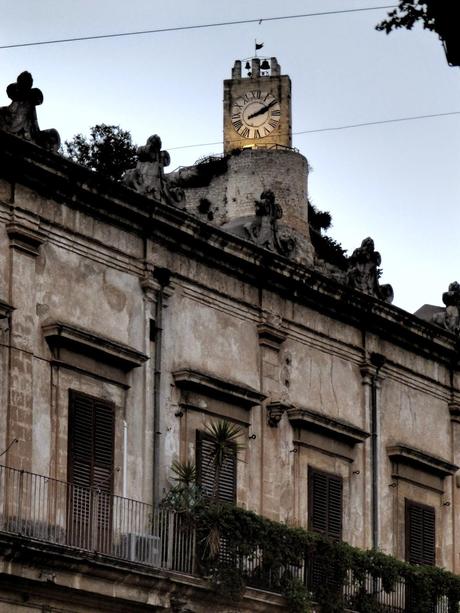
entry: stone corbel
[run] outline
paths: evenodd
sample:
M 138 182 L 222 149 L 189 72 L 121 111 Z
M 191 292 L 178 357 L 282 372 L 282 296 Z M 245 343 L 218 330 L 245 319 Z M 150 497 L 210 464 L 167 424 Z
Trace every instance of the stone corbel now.
M 268 423 L 270 427 L 277 427 L 281 420 L 283 415 L 288 409 L 292 408 L 292 404 L 291 404 L 284 400 L 272 400 L 266 405 L 267 411 L 267 417 Z
M 10 247 L 19 250 L 35 257 L 39 255 L 40 251 L 40 246 L 45 242 L 46 234 L 38 229 L 17 221 L 13 221 L 6 225 L 6 229 L 10 242 Z

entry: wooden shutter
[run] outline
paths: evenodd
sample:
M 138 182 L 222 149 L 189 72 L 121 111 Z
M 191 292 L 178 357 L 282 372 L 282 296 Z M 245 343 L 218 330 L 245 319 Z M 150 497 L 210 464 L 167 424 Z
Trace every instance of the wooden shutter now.
M 428 506 L 419 504 L 406 499 L 405 509 L 406 557 L 407 561 L 414 564 L 435 565 L 435 508 Z
M 110 403 L 71 390 L 69 396 L 68 463 L 68 480 L 72 484 L 69 488 L 68 509 L 68 544 L 90 550 L 94 549 L 107 553 L 111 552 L 111 539 L 114 443 L 114 405 Z
M 104 491 L 111 492 L 113 483 L 114 435 L 114 408 L 113 404 L 71 390 L 69 408 L 69 457 L 68 461 L 69 475 L 69 481 L 75 485 L 83 487 L 96 487 Z
M 217 493 L 218 500 L 231 503 L 236 503 L 237 461 L 235 447 L 226 457 L 221 468 L 219 482 L 215 488 L 216 476 L 216 469 L 212 457 L 213 444 L 209 436 L 202 432 L 197 430 L 196 435 L 196 456 L 197 478 L 199 484 L 205 496 L 211 498 Z
M 342 493 L 342 480 L 340 477 L 309 468 L 309 526 L 310 530 L 324 534 L 327 537 L 337 541 L 342 540 L 342 516 L 343 512 Z

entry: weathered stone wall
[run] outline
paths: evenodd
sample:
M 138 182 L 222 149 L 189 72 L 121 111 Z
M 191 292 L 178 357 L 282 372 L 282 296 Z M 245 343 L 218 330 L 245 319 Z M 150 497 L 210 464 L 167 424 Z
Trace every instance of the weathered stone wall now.
M 165 266 L 172 274 L 162 312 L 162 344 L 159 439 L 160 443 L 159 491 L 168 488 L 170 462 L 194 458 L 196 430 L 221 415 L 243 426 L 245 449 L 238 467 L 238 503 L 269 517 L 308 527 L 308 470 L 310 466 L 343 477 L 344 539 L 362 548 L 371 546 L 371 500 L 370 427 L 370 382 L 363 373 L 373 351 L 387 358 L 379 374 L 378 406 L 380 546 L 384 551 L 404 557 L 404 501 L 406 497 L 435 507 L 437 520 L 437 563 L 459 571 L 459 543 L 452 541 L 460 520 L 457 482 L 450 476 L 433 480 L 419 469 L 397 476 L 386 448 L 404 444 L 451 463 L 459 462 L 456 425 L 451 423 L 449 404 L 458 394 L 458 374 L 452 387 L 447 363 L 422 351 L 415 341 L 412 349 L 367 331 L 365 322 L 345 323 L 339 299 L 335 315 L 311 304 L 293 291 L 264 288 L 265 270 L 252 280 L 235 257 L 232 270 L 224 270 L 220 262 L 164 237 L 154 241 L 139 232 L 105 220 L 74 203 L 58 202 L 4 181 L 0 185 L 0 299 L 15 308 L 2 334 L 1 443 L 4 450 L 13 438 L 19 438 L 3 460 L 10 465 L 65 479 L 67 463 L 68 390 L 75 389 L 116 403 L 115 492 L 150 502 L 152 498 L 154 361 L 156 345 L 154 333 L 157 290 L 149 271 Z M 150 359 L 126 372 L 79 355 L 56 356 L 43 336 L 43 326 L 60 320 L 146 355 Z M 234 406 L 203 394 L 192 409 L 183 409 L 182 392 L 175 383 L 174 372 L 187 368 L 226 382 L 244 386 L 267 397 L 260 407 Z M 233 215 L 243 215 L 265 186 L 264 179 L 244 177 L 244 156 L 257 157 L 263 168 L 266 152 L 249 151 L 236 158 L 227 190 L 234 190 L 236 201 L 226 198 Z M 308 222 L 298 204 L 306 195 L 306 173 L 302 170 L 297 188 L 284 195 L 293 202 L 289 220 L 300 228 Z M 293 422 L 292 407 L 325 417 L 329 425 L 313 436 L 305 422 Z M 346 426 L 363 431 L 362 441 L 347 445 L 332 435 L 333 429 Z M 287 174 L 292 159 L 307 163 L 291 152 L 276 153 Z M 268 421 L 269 407 L 281 406 L 278 423 Z M 237 177 L 253 190 L 245 202 Z

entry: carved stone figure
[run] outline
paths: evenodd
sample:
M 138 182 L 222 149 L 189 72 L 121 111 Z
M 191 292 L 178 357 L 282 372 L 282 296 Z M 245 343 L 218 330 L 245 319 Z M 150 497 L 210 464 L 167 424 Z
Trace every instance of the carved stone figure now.
M 271 190 L 266 190 L 260 195 L 260 200 L 255 202 L 255 207 L 256 219 L 244 226 L 246 235 L 258 245 L 286 256 L 291 255 L 296 245 L 296 240 L 278 227 L 278 220 L 282 218 L 283 214 L 281 206 L 275 202 L 275 196 Z
M 43 100 L 43 95 L 40 89 L 32 87 L 33 83 L 32 75 L 28 72 L 22 72 L 17 78 L 16 82 L 9 85 L 6 90 L 8 96 L 12 101 L 9 107 L 0 107 L 0 128 L 19 137 L 23 138 L 49 150 L 57 151 L 60 145 L 60 137 L 58 132 L 54 129 L 40 130 L 37 119 L 36 106 L 42 104 Z
M 394 296 L 392 286 L 387 284 L 385 285 L 379 285 L 379 272 L 378 268 L 381 263 L 381 257 L 379 252 L 375 250 L 373 238 L 368 237 L 362 241 L 361 246 L 353 251 L 349 259 L 349 268 L 347 274 L 347 282 L 353 288 L 381 299 L 387 302 L 391 303 Z
M 448 286 L 448 291 L 444 293 L 442 297 L 443 301 L 446 306 L 445 310 L 434 314 L 432 317 L 432 322 L 443 327 L 457 335 L 460 335 L 460 284 L 457 282 L 453 282 Z
M 170 157 L 168 152 L 161 149 L 162 145 L 161 138 L 156 134 L 149 137 L 145 146 L 142 146 L 137 149 L 138 160 L 136 168 L 128 170 L 125 174 L 123 180 L 126 185 L 142 194 L 157 200 L 170 204 L 176 204 L 180 202 L 184 199 L 184 193 L 182 189 L 171 186 L 164 173 L 164 168 L 170 164 Z

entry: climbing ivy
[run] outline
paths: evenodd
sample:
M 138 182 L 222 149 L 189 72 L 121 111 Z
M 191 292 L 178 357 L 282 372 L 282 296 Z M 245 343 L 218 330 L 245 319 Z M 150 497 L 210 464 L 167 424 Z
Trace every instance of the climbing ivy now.
M 383 609 L 372 595 L 372 584 L 387 593 L 392 591 L 398 581 L 404 581 L 406 588 L 406 598 L 410 597 L 410 609 L 412 613 L 431 613 L 440 596 L 449 604 L 448 611 L 457 611 L 460 598 L 460 577 L 436 567 L 414 566 L 377 551 L 363 551 L 341 542 L 332 542 L 317 534 L 266 519 L 252 512 L 229 505 L 209 502 L 194 510 L 201 571 L 218 591 L 234 600 L 243 594 L 246 584 L 280 592 L 286 596 L 291 613 L 310 613 L 312 600 L 318 603 L 321 613 L 337 613 L 347 608 L 363 613 L 377 613 Z M 310 571 L 322 579 L 315 584 L 314 594 L 310 594 L 302 575 L 305 559 L 309 560 Z M 348 597 L 342 588 L 353 576 L 353 589 Z

